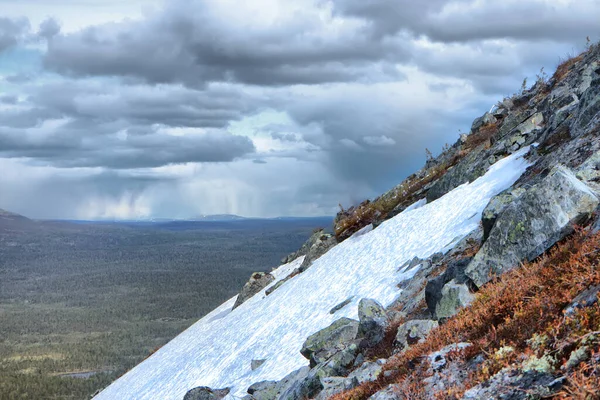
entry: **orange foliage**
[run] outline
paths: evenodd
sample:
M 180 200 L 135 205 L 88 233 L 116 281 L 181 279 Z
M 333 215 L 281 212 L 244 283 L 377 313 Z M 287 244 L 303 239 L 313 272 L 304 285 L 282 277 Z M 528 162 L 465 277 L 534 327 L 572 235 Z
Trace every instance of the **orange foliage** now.
M 600 261 L 600 233 L 591 235 L 579 228 L 575 234 L 561 242 L 535 262 L 526 264 L 505 274 L 497 280 L 483 287 L 470 307 L 464 309 L 446 323 L 432 331 L 424 342 L 416 344 L 400 354 L 389 359 L 383 369 L 390 373 L 381 376 L 377 382 L 362 385 L 354 389 L 332 397 L 333 400 L 362 400 L 391 383 L 400 383 L 402 387 L 422 381 L 424 368 L 422 364 L 425 356 L 450 344 L 460 342 L 469 342 L 474 345 L 462 356 L 468 358 L 480 353 L 492 354 L 502 346 L 513 346 L 516 350 L 514 357 L 500 360 L 489 358 L 464 386 L 450 392 L 458 396 L 465 390 L 487 379 L 514 360 L 519 352 L 526 355 L 533 353 L 527 342 L 534 334 L 548 332 L 553 341 L 546 346 L 554 346 L 552 350 L 558 354 L 562 351 L 568 356 L 569 346 L 560 346 L 573 335 L 582 335 L 600 326 L 600 306 L 578 311 L 573 320 L 562 318 L 562 310 L 581 292 L 591 285 L 600 284 L 600 272 L 597 267 Z M 591 374 L 585 368 L 576 373 L 569 381 L 567 390 L 571 390 L 573 395 L 583 393 L 590 388 L 597 388 L 600 371 Z

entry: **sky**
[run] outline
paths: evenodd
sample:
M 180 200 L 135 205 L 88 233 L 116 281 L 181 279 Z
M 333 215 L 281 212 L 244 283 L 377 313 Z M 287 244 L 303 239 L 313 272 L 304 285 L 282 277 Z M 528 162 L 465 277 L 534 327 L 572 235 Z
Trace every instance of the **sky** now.
M 469 130 L 471 122 L 503 98 L 518 91 L 524 78 L 534 81 L 542 68 L 550 75 L 561 60 L 586 48 L 586 37 L 599 41 L 600 2 L 596 0 L 430 0 L 424 3 L 410 0 L 255 0 L 244 2 L 233 0 L 0 0 L 0 208 L 37 218 L 96 219 L 190 218 L 198 215 L 227 213 L 256 217 L 333 215 L 338 210 L 384 192 L 424 165 L 426 147 L 435 154 Z

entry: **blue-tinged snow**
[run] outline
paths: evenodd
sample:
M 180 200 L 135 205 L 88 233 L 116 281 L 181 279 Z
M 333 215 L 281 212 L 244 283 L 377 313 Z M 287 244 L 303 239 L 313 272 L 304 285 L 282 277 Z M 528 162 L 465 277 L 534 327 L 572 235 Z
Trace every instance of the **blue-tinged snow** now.
M 397 271 L 407 260 L 417 256 L 423 258 L 448 248 L 477 227 L 483 210 L 491 197 L 512 185 L 529 165 L 522 157 L 529 149 L 525 148 L 493 165 L 484 176 L 469 184 L 462 185 L 429 205 L 421 203 L 385 222 L 372 231 L 366 230 L 336 246 L 316 261 L 307 271 L 292 278 L 268 296 L 262 291 L 231 312 L 235 299 L 231 299 L 200 320 L 139 365 L 116 381 L 97 396 L 96 400 L 127 400 L 131 399 L 158 400 L 181 400 L 187 391 L 197 386 L 219 388 L 232 387 L 229 399 L 243 396 L 248 386 L 261 380 L 276 380 L 309 363 L 299 352 L 305 338 L 341 317 L 357 318 L 357 303 L 362 298 L 372 298 L 388 306 L 399 295 L 398 282 L 413 277 L 419 267 L 406 271 Z M 278 280 L 285 277 L 303 261 L 299 259 L 272 272 Z M 353 301 L 333 315 L 328 312 L 336 305 L 351 297 Z M 250 367 L 252 359 L 267 359 L 265 363 L 253 372 Z

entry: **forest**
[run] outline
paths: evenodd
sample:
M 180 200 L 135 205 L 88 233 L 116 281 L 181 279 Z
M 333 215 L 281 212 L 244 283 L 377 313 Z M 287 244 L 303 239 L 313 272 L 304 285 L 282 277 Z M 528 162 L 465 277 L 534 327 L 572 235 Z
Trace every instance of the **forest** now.
M 323 218 L 248 220 L 202 222 L 136 223 L 77 223 L 23 220 L 22 224 L 0 225 L 0 399 L 86 399 L 134 366 L 221 303 L 236 294 L 254 271 L 268 271 L 279 265 L 281 258 L 300 247 L 316 226 L 331 227 L 331 219 Z

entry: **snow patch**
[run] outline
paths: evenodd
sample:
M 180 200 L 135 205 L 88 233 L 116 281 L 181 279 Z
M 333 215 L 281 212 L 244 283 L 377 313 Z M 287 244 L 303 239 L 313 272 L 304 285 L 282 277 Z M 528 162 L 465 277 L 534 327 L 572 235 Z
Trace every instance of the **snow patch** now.
M 279 380 L 292 371 L 309 363 L 299 352 L 306 337 L 342 317 L 357 318 L 357 303 L 362 298 L 372 298 L 387 306 L 400 294 L 397 283 L 410 278 L 418 271 L 418 266 L 404 272 L 398 272 L 398 268 L 414 257 L 425 258 L 444 249 L 448 244 L 467 235 L 477 227 L 482 212 L 492 196 L 511 186 L 525 170 L 529 163 L 522 157 L 528 150 L 528 147 L 494 164 L 485 175 L 471 183 L 462 185 L 434 202 L 404 211 L 395 217 L 382 223 L 378 228 L 347 240 L 336 246 L 316 261 L 307 271 L 292 278 L 268 296 L 262 291 L 231 312 L 235 296 L 200 320 L 96 396 L 96 400 L 181 400 L 187 391 L 198 386 L 218 388 L 228 387 L 232 389 L 228 399 L 244 396 L 248 386 L 261 380 Z M 280 281 L 303 262 L 300 258 L 271 272 Z M 352 302 L 334 315 L 328 312 L 333 307 L 352 296 Z M 267 359 L 264 365 L 255 371 L 251 370 L 251 359 Z

